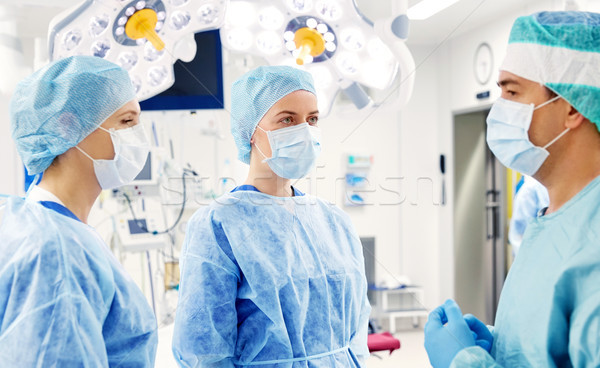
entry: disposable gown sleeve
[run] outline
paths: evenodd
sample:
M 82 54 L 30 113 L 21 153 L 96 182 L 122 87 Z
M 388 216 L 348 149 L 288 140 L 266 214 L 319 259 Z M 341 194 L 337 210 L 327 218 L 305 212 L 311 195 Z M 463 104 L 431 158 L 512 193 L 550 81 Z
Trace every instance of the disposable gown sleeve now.
M 359 237 L 351 223 L 350 219 L 346 214 L 342 214 L 345 221 L 347 230 L 350 239 L 354 239 L 349 243 L 354 244 L 352 252 L 357 258 L 361 260 L 362 265 L 360 266 L 363 282 L 363 286 L 364 292 L 360 301 L 360 310 L 358 326 L 356 333 L 352 338 L 350 342 L 350 348 L 356 355 L 362 364 L 364 366 L 370 354 L 367 343 L 368 335 L 368 328 L 371 309 L 367 294 L 368 287 L 366 277 L 364 274 L 364 257 L 361 243 Z
M 583 252 L 574 260 L 576 265 L 563 275 L 561 281 L 557 287 L 560 291 L 562 298 L 554 303 L 552 315 L 556 316 L 554 320 L 563 320 L 568 321 L 569 331 L 568 352 L 573 367 L 600 367 L 600 345 L 599 341 L 600 331 L 600 282 L 600 267 L 597 263 L 598 252 L 594 250 L 594 254 Z M 570 305 L 575 305 L 570 314 L 566 313 L 571 309 Z M 569 315 L 568 319 L 561 317 Z M 595 242 L 594 246 L 599 245 Z
M 496 363 L 493 357 L 485 350 L 478 346 L 471 346 L 460 351 L 454 358 L 449 368 L 473 367 L 488 368 L 502 368 L 502 366 Z
M 0 300 L 4 305 L 0 305 L 0 359 L 2 366 L 13 367 L 108 367 L 108 360 L 98 313 L 102 313 L 104 303 L 101 288 L 85 279 L 84 269 L 75 265 L 71 266 L 60 261 L 63 248 L 49 245 L 38 254 L 31 254 L 29 258 L 7 265 L 0 274 L 1 295 Z M 81 277 L 69 277 L 69 275 L 81 275 Z
M 365 295 L 362 302 L 361 310 L 359 320 L 359 328 L 356 334 L 350 343 L 350 347 L 353 352 L 356 352 L 357 357 L 363 365 L 366 364 L 366 361 L 370 354 L 368 348 L 367 342 L 369 317 L 371 308 L 366 295 Z
M 239 269 L 234 261 L 227 238 L 220 224 L 213 220 L 210 212 L 201 212 L 196 214 L 188 226 L 183 250 L 179 298 L 174 329 L 173 353 L 181 367 L 234 367 L 233 360 L 237 337 L 237 323 L 236 300 L 238 282 L 240 278 Z

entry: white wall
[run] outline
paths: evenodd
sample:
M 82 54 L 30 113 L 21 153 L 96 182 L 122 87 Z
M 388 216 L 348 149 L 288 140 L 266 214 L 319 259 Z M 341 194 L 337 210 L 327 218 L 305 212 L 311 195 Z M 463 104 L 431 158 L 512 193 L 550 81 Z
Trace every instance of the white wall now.
M 438 260 L 437 236 L 438 226 L 436 219 L 440 206 L 440 184 L 437 124 L 437 108 L 440 97 L 437 92 L 440 75 L 437 66 L 437 59 L 430 46 L 412 46 L 411 50 L 417 67 L 415 88 L 411 100 L 402 113 L 401 123 L 402 133 L 399 153 L 403 175 L 406 179 L 406 189 L 407 199 L 402 206 L 402 235 L 403 255 L 402 262 L 405 274 L 410 277 L 414 284 L 422 286 L 425 292 L 424 306 L 429 307 L 437 300 L 440 262 Z
M 421 45 L 409 45 L 418 66 L 415 91 L 408 107 L 403 111 L 402 138 L 403 144 L 401 148 L 402 166 L 406 175 L 429 175 L 433 180 L 435 193 L 439 193 L 441 178 L 438 161 L 440 154 L 446 154 L 446 190 L 448 201 L 446 206 L 430 205 L 413 208 L 405 206 L 402 214 L 405 267 L 406 273 L 425 288 L 425 306 L 431 308 L 453 296 L 454 284 L 453 215 L 454 205 L 452 201 L 453 185 L 453 114 L 489 107 L 499 95 L 499 89 L 496 85 L 498 68 L 503 59 L 511 26 L 516 17 L 543 10 L 558 10 L 562 3 L 546 0 L 528 4 L 483 26 L 459 35 L 437 44 Z M 487 42 L 493 50 L 495 72 L 487 85 L 479 85 L 475 78 L 473 67 L 475 52 L 481 42 Z M 480 101 L 476 99 L 476 93 L 490 91 L 491 97 Z M 418 159 L 411 167 L 413 157 Z
M 12 93 L 16 84 L 31 71 L 27 65 L 32 65 L 23 56 L 23 47 L 18 35 L 16 16 L 16 11 L 12 6 L 0 5 L 0 56 L 0 69 L 2 73 L 0 81 L 0 194 L 21 194 L 23 186 L 23 168 L 10 133 L 9 104 Z
M 296 182 L 299 189 L 327 200 L 344 209 L 350 216 L 360 236 L 374 236 L 376 240 L 377 278 L 397 278 L 402 272 L 401 257 L 402 247 L 400 215 L 403 198 L 409 185 L 400 170 L 400 137 L 399 110 L 393 106 L 387 106 L 367 111 L 358 112 L 354 107 L 342 101 L 335 105 L 330 115 L 319 120 L 323 138 L 323 151 L 317 162 L 317 167 L 309 177 Z M 237 160 L 237 152 L 229 130 L 230 84 L 249 68 L 241 65 L 248 63 L 255 67 L 263 62 L 252 58 L 243 61 L 241 56 L 227 53 L 228 64 L 224 69 L 225 97 L 226 105 L 224 110 L 199 111 L 193 119 L 181 112 L 144 112 L 141 118 L 146 122 L 157 121 L 163 142 L 169 137 L 175 144 L 175 160 L 180 164 L 191 163 L 201 176 L 210 177 L 209 181 L 216 183 L 220 177 L 231 175 L 238 186 L 246 178 L 247 166 Z M 370 184 L 365 195 L 369 205 L 358 207 L 344 207 L 344 180 L 346 171 L 343 157 L 349 153 L 370 154 L 375 158 L 368 177 Z M 214 119 L 220 127 L 221 139 L 203 135 L 202 128 L 209 119 Z M 231 164 L 229 170 L 223 167 L 227 159 Z

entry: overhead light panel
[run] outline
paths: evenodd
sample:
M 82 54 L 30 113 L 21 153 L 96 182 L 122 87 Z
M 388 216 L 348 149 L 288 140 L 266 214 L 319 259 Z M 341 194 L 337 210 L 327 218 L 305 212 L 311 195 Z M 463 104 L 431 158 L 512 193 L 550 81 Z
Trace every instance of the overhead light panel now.
M 412 20 L 422 20 L 426 19 L 447 8 L 459 1 L 460 0 L 423 0 L 408 9 L 407 14 L 408 18 Z

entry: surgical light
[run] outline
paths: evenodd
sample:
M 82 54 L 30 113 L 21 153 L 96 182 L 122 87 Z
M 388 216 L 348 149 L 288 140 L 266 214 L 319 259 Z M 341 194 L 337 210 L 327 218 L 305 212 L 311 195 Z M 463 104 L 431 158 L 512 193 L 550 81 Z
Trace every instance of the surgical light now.
M 170 20 L 170 24 L 172 28 L 176 30 L 180 30 L 184 28 L 190 23 L 191 17 L 189 13 L 188 12 L 180 11 L 176 11 L 171 15 Z
M 174 83 L 173 64 L 179 56 L 176 46 L 179 40 L 199 32 L 218 28 L 223 24 L 229 0 L 111 0 L 82 0 L 84 1 L 51 20 L 49 43 L 50 58 L 53 60 L 77 54 L 92 55 L 110 60 L 128 70 L 139 100 L 151 97 L 169 88 Z M 267 51 L 269 43 L 263 39 L 263 51 Z M 251 37 L 249 48 L 253 41 Z M 248 44 L 245 39 L 242 44 Z
M 363 34 L 357 29 L 348 28 L 343 30 L 340 35 L 340 39 L 343 46 L 348 49 L 353 51 L 357 51 L 363 48 L 365 42 Z
M 136 53 L 132 52 L 122 52 L 119 56 L 117 60 L 117 64 L 119 65 L 124 69 L 129 71 L 130 70 L 134 67 L 135 67 L 138 61 L 138 56 Z
M 94 17 L 90 20 L 90 32 L 92 36 L 96 37 L 101 35 L 108 28 L 109 20 L 108 15 L 104 14 L 103 15 Z
M 460 0 L 423 0 L 408 9 L 407 14 L 409 19 L 418 20 L 422 20 L 426 19 L 447 8 L 459 1 Z
M 317 89 L 320 113 L 327 114 L 337 92 L 341 89 L 346 92 L 351 90 L 353 102 L 357 100 L 356 107 L 371 106 L 370 100 L 361 88 L 361 85 L 371 88 L 384 89 L 390 86 L 397 76 L 401 59 L 403 66 L 410 67 L 414 62 L 404 42 L 406 35 L 399 36 L 392 33 L 389 37 L 390 43 L 382 41 L 373 24 L 362 15 L 357 8 L 354 0 L 255 0 L 251 2 L 244 0 L 230 0 L 227 17 L 221 31 L 222 45 L 231 50 L 254 54 L 265 58 L 268 63 L 274 65 L 290 65 L 310 71 L 318 85 Z M 403 13 L 392 17 L 390 21 L 395 21 L 395 30 L 398 23 L 407 27 L 407 16 Z M 404 96 L 409 96 L 412 86 L 409 79 Z M 390 50 L 389 43 L 401 50 L 396 54 Z M 403 69 L 403 75 L 409 72 Z M 326 73 L 330 78 L 323 78 Z M 367 67 L 377 70 L 366 70 Z M 389 28 L 386 22 L 385 29 Z
M 310 11 L 312 8 L 312 0 L 286 0 L 287 4 L 291 10 L 301 13 L 305 13 Z
M 256 7 L 251 3 L 247 1 L 239 1 L 233 6 L 229 6 L 226 16 L 226 22 L 233 25 L 237 27 L 247 27 L 251 25 L 256 22 Z
M 196 14 L 198 19 L 201 24 L 207 25 L 215 23 L 219 20 L 219 9 L 213 4 L 206 4 L 199 7 Z
M 342 9 L 340 5 L 337 1 L 333 0 L 326 1 L 318 1 L 315 6 L 316 13 L 322 17 L 327 20 L 334 21 L 338 20 L 342 17 L 343 13 Z
M 256 40 L 258 49 L 267 54 L 273 54 L 279 51 L 282 47 L 281 43 L 282 43 L 281 39 L 277 33 L 273 32 L 266 31 L 258 35 Z
M 132 79 L 132 84 L 135 90 L 136 94 L 140 92 L 142 82 L 140 77 L 136 75 Z
M 97 57 L 104 58 L 105 58 L 107 54 L 111 47 L 110 44 L 111 43 L 107 40 L 100 40 L 95 42 L 92 45 L 92 55 Z
M 80 43 L 82 39 L 82 35 L 80 30 L 76 29 L 74 29 L 70 31 L 64 36 L 63 43 L 65 50 L 70 51 L 77 47 Z
M 156 67 L 152 67 L 148 72 L 148 78 L 150 85 L 154 86 L 158 86 L 167 80 L 167 71 L 165 66 L 158 66 Z
M 264 28 L 268 30 L 277 30 L 282 26 L 284 19 L 283 15 L 277 8 L 273 7 L 264 8 L 259 14 L 258 17 L 259 24 Z
M 249 49 L 252 45 L 252 35 L 245 29 L 241 28 L 237 28 L 230 31 L 227 36 L 227 42 L 234 50 L 238 50 L 240 51 Z
M 144 54 L 144 60 L 151 62 L 157 61 L 160 58 L 165 54 L 164 50 L 162 50 L 158 51 L 151 43 L 146 43 L 144 47 L 143 56 Z
M 336 59 L 337 64 L 339 69 L 345 74 L 352 75 L 358 72 L 360 66 L 360 62 L 358 58 L 355 54 L 347 52 L 343 52 L 338 55 Z

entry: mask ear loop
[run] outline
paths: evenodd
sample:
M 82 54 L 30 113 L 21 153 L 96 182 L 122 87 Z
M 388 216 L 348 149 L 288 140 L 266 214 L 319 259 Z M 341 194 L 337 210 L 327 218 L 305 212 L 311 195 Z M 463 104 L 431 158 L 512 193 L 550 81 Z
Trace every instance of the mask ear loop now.
M 545 150 L 550 146 L 553 144 L 568 132 L 570 131 L 570 128 L 567 128 L 547 144 L 541 148 Z M 563 97 L 559 96 L 561 95 L 558 95 L 553 98 L 541 104 L 534 108 L 534 110 L 536 110 L 549 104 Z
M 98 129 L 100 129 L 112 135 L 114 131 L 114 128 L 111 128 L 111 130 L 109 130 L 101 126 L 98 126 Z
M 79 147 L 77 146 L 74 147 L 76 148 L 83 154 L 91 160 L 93 161 L 91 162 L 93 162 L 97 161 L 94 159 L 88 154 Z
M 568 132 L 570 131 L 570 128 L 567 128 L 555 138 L 543 147 L 543 149 L 546 149 L 558 140 Z
M 549 104 L 561 98 L 563 98 L 559 95 L 558 95 L 553 98 L 539 105 L 534 107 L 534 110 L 536 110 Z
M 264 160 L 261 161 L 264 163 L 269 159 L 262 151 L 255 142 L 254 145 L 262 156 L 264 157 Z M 264 129 L 257 125 L 257 128 L 260 129 L 267 134 L 267 138 L 268 136 L 268 131 L 265 131 Z

